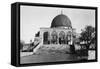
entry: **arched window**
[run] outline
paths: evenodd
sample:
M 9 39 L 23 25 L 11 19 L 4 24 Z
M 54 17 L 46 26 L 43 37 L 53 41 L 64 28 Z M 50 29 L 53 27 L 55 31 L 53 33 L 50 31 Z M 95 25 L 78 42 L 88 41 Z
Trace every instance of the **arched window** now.
M 59 34 L 59 44 L 65 44 L 65 32 L 63 31 L 62 30 Z
M 57 40 L 58 38 L 56 30 L 55 32 L 54 30 L 51 34 L 52 38 L 51 43 L 53 44 L 57 44 Z
M 51 42 L 48 40 L 49 34 L 49 32 L 44 32 L 43 37 L 43 43 L 45 44 L 49 44 Z

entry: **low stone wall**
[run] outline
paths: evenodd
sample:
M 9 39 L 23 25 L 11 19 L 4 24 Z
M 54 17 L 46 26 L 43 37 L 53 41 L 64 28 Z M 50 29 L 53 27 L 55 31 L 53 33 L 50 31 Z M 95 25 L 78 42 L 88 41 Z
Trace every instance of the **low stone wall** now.
M 32 55 L 34 53 L 32 52 L 20 52 L 20 57 Z
M 68 45 L 44 45 L 40 47 L 40 49 L 45 50 L 54 50 L 65 51 L 70 52 L 70 46 Z

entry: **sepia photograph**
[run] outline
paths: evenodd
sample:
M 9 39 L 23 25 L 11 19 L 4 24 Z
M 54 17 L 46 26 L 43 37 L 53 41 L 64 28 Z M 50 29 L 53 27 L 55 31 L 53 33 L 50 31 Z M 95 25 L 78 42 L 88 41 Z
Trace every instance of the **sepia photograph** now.
M 39 6 L 35 6 L 21 5 L 20 8 L 20 64 L 37 63 L 53 62 L 74 61 L 83 61 L 92 60 L 96 60 L 96 24 L 95 26 L 96 18 L 95 20 L 96 16 L 96 10 L 92 9 L 87 9 L 71 8 L 51 7 Z

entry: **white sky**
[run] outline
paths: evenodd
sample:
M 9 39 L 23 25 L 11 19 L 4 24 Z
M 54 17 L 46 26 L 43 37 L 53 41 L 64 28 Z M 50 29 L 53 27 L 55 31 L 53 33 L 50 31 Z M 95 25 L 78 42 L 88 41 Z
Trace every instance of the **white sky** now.
M 22 36 L 19 38 L 27 43 L 31 42 L 30 41 L 30 40 L 34 40 L 34 38 L 35 34 L 39 31 L 40 27 L 48 27 L 48 29 L 51 25 L 51 23 L 54 17 L 60 14 L 61 14 L 61 10 L 63 10 L 63 14 L 68 16 L 70 18 L 71 22 L 73 28 L 75 28 L 77 33 L 80 33 L 81 32 L 81 28 L 82 30 L 86 25 L 90 25 L 94 27 L 95 27 L 95 10 L 79 9 L 67 8 L 63 8 L 47 7 L 41 7 L 37 6 L 39 7 L 33 6 L 21 6 L 20 13 L 21 13 L 20 17 L 21 15 L 21 24 L 20 28 L 21 26 L 20 30 L 21 28 L 20 35 Z

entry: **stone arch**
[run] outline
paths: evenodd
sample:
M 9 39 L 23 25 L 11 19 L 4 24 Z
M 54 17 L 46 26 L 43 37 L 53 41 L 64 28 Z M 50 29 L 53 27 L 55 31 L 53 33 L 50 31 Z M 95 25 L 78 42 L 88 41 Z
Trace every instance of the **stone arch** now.
M 68 32 L 67 36 L 69 41 L 71 40 L 71 31 L 68 31 Z
M 62 31 L 59 33 L 59 37 L 65 37 L 65 33 L 66 32 Z
M 72 35 L 71 31 L 68 31 L 66 36 L 67 40 L 67 44 L 70 44 L 71 40 L 71 33 Z
M 57 44 L 58 36 L 56 31 L 53 31 L 51 34 L 52 37 L 51 42 L 53 44 Z
M 65 32 L 63 31 L 62 30 L 59 34 L 59 44 L 65 44 Z

